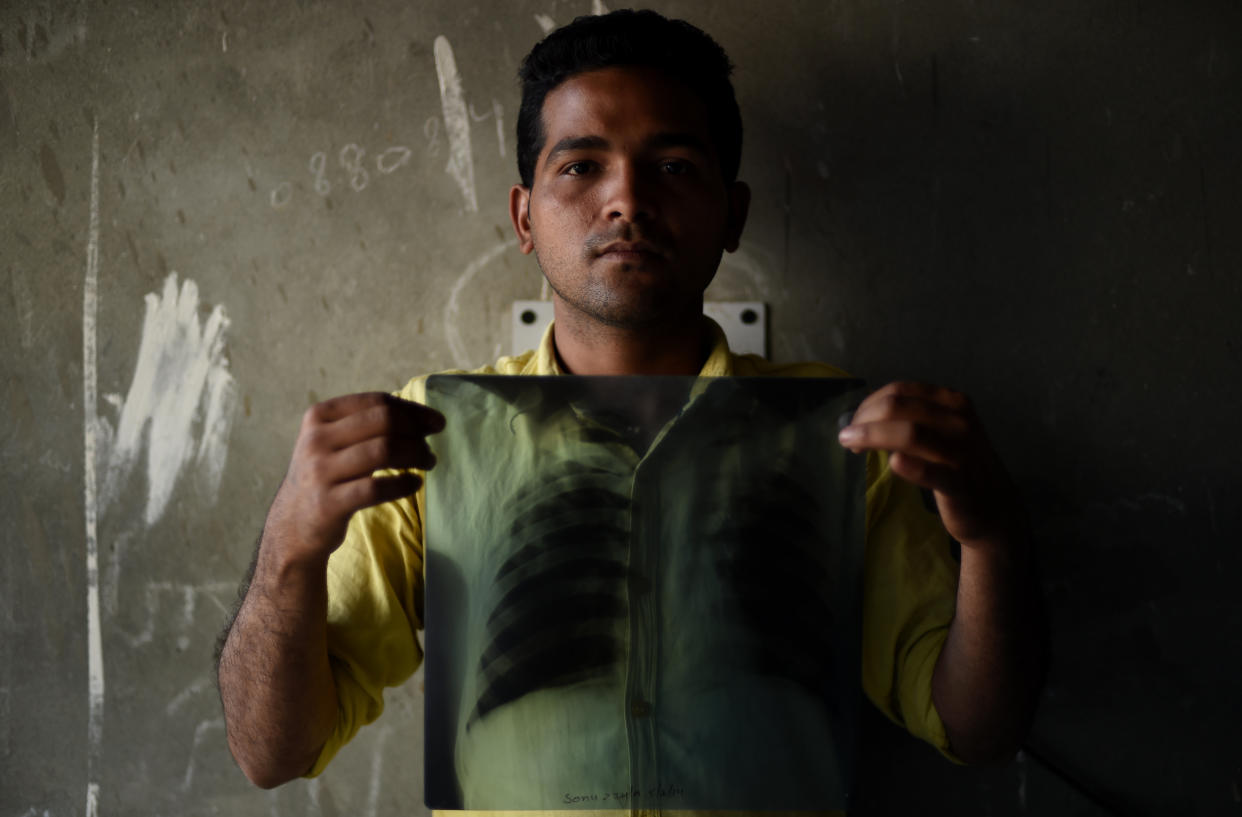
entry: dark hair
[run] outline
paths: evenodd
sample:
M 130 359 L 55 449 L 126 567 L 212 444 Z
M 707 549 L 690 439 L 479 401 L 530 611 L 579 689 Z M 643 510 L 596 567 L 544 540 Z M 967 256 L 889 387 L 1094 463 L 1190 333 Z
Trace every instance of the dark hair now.
M 576 74 L 613 66 L 635 66 L 655 68 L 687 86 L 707 107 L 713 142 L 718 153 L 723 177 L 727 182 L 735 181 L 740 163 L 742 121 L 729 77 L 733 67 L 723 49 L 706 33 L 684 20 L 669 19 L 651 10 L 618 10 L 604 15 L 583 16 L 544 37 L 524 59 L 519 72 L 523 92 L 517 124 L 517 162 L 522 184 L 531 187 L 538 156 L 546 139 L 542 118 L 543 101 L 550 92 Z

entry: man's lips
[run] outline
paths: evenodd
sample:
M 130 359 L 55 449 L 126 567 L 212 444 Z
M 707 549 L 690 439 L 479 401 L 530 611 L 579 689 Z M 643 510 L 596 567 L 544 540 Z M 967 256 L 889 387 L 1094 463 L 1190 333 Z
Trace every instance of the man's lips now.
M 634 260 L 652 258 L 663 258 L 664 254 L 660 249 L 645 241 L 628 242 L 618 241 L 607 245 L 597 252 L 598 257 L 610 257 L 622 260 Z

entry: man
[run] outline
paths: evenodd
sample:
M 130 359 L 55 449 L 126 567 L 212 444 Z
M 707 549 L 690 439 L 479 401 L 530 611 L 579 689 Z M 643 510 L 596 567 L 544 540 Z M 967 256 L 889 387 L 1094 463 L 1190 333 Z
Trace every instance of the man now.
M 522 65 L 523 101 L 518 123 L 520 184 L 510 190 L 510 212 L 522 253 L 534 252 L 552 289 L 555 320 L 539 350 L 479 370 L 497 374 L 682 375 L 836 374 L 826 366 L 778 367 L 756 358 L 731 355 L 718 328 L 702 317 L 703 294 L 724 252 L 737 249 L 749 206 L 749 189 L 737 179 L 742 129 L 723 50 L 697 28 L 647 12 L 617 12 L 576 21 L 539 43 Z M 425 439 L 454 421 L 420 404 L 426 381 L 416 378 L 398 397 L 375 393 L 338 397 L 307 410 L 287 474 L 267 517 L 247 593 L 222 647 L 218 670 L 231 750 L 250 780 L 266 787 L 321 770 L 337 749 L 382 709 L 382 688 L 407 679 L 423 657 L 414 633 L 423 620 L 422 479 L 414 470 L 436 464 Z M 868 396 L 839 437 L 842 446 L 870 456 L 863 662 L 863 689 L 884 712 L 949 755 L 971 763 L 1005 758 L 1015 751 L 1032 713 L 1043 665 L 1029 585 L 1030 546 L 1013 489 L 965 397 L 946 388 L 895 382 Z M 943 529 L 920 508 L 919 489 L 933 496 Z M 950 559 L 945 531 L 961 544 L 960 569 Z

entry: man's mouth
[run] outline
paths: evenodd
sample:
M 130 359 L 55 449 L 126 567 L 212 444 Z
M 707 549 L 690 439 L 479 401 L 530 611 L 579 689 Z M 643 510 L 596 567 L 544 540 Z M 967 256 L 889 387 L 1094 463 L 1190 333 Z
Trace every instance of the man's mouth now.
M 659 248 L 645 241 L 615 241 L 605 246 L 598 251 L 597 256 L 629 261 L 648 260 L 654 258 L 663 258 L 664 254 Z

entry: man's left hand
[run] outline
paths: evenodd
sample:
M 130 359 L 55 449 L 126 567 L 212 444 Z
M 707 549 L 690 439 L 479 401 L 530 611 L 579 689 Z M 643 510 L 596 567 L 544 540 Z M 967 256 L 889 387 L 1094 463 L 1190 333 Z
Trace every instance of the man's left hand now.
M 862 402 L 849 425 L 840 431 L 840 444 L 856 453 L 871 450 L 889 451 L 889 466 L 896 475 L 932 492 L 946 531 L 966 547 L 984 547 L 1005 541 L 1020 524 L 1017 495 L 1010 478 L 992 448 L 967 395 L 935 385 L 896 381 L 872 393 Z

